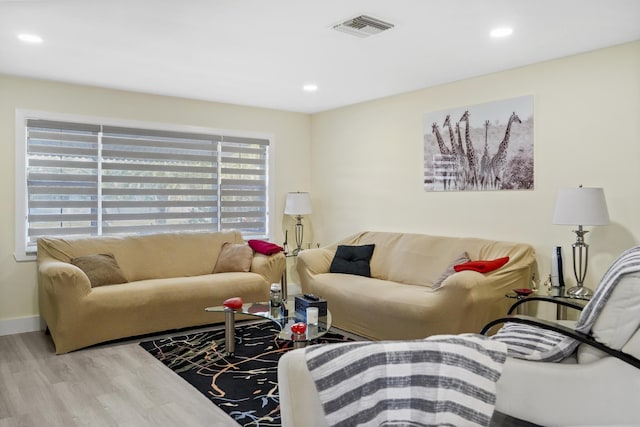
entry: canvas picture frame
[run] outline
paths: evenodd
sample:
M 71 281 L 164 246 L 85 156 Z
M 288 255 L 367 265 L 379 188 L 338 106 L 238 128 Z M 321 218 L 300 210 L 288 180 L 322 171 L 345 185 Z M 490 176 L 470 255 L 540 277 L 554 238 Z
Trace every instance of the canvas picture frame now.
M 534 190 L 533 96 L 528 95 L 502 100 L 424 113 L 423 117 L 424 169 L 424 191 L 475 191 L 506 190 Z

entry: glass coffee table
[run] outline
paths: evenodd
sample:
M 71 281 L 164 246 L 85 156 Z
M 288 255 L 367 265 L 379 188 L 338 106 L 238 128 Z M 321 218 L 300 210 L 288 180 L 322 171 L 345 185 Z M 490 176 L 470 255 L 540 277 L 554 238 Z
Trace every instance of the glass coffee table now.
M 244 303 L 241 308 L 235 309 L 228 308 L 222 305 L 204 308 L 208 312 L 225 312 L 225 352 L 227 356 L 233 356 L 235 352 L 235 315 L 239 314 L 253 316 L 270 320 L 280 326 L 279 339 L 293 341 L 294 348 L 304 347 L 310 342 L 324 335 L 329 331 L 332 321 L 331 312 L 327 309 L 327 316 L 319 316 L 317 325 L 308 325 L 305 334 L 293 334 L 291 331 L 291 325 L 304 320 L 295 317 L 295 300 L 292 298 L 283 302 L 280 306 L 272 307 L 269 301 L 265 302 L 252 302 Z

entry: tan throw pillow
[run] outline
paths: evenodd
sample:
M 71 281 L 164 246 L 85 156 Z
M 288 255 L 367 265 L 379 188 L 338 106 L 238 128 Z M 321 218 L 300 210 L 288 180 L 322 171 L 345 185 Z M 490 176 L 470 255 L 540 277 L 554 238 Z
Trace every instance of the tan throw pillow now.
M 436 281 L 432 286 L 432 289 L 438 289 L 446 279 L 450 276 L 455 273 L 454 266 L 463 263 L 469 262 L 470 260 L 466 252 L 464 252 L 455 258 Z
M 107 285 L 127 283 L 127 280 L 116 261 L 115 257 L 111 254 L 93 254 L 72 259 L 70 263 L 81 269 L 89 278 L 92 287 Z
M 248 272 L 250 269 L 253 257 L 253 251 L 249 245 L 245 244 L 235 244 L 227 242 L 223 246 L 215 266 L 213 273 L 234 272 Z

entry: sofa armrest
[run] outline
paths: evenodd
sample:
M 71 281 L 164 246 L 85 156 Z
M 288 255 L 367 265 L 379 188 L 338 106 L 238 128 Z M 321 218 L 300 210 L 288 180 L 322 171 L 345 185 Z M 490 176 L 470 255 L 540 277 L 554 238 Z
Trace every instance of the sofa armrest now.
M 501 291 L 509 292 L 516 288 L 526 288 L 530 287 L 535 261 L 536 263 L 535 251 L 530 245 L 522 244 L 516 244 L 509 251 L 505 252 L 498 251 L 487 254 L 486 259 L 492 259 L 504 256 L 509 256 L 509 261 L 502 267 L 485 275 L 492 281 L 501 283 L 503 285 Z
M 520 269 L 506 271 L 499 274 L 493 274 L 494 272 L 484 274 L 478 272 L 467 270 L 455 273 L 450 276 L 443 282 L 442 287 L 449 285 L 460 286 L 473 291 L 490 291 L 497 294 L 502 298 L 509 292 L 518 287 L 526 287 L 523 283 L 528 284 L 528 275 Z
M 438 294 L 441 306 L 457 310 L 465 315 L 450 321 L 460 323 L 458 329 L 462 331 L 477 332 L 485 324 L 493 319 L 503 316 L 507 311 L 512 301 L 504 295 L 516 286 L 519 280 L 519 274 L 512 272 L 506 275 L 492 276 L 473 271 L 461 271 L 450 276 L 445 280 L 440 288 L 434 290 L 434 294 Z M 448 307 L 453 303 L 456 307 Z M 483 307 L 479 311 L 477 307 Z
M 299 252 L 297 262 L 297 269 L 300 274 L 303 271 L 311 275 L 320 274 L 329 272 L 331 263 L 335 255 L 335 248 L 331 249 L 323 248 L 317 248 L 315 249 L 309 249 Z
M 475 271 L 466 270 L 452 274 L 444 281 L 440 287 L 434 290 L 435 293 L 444 294 L 443 297 L 452 301 L 456 301 L 460 303 L 464 301 L 470 304 L 481 303 L 487 303 L 494 297 L 496 292 L 494 288 L 495 284 L 490 278 L 483 274 Z M 506 312 L 506 308 L 498 314 L 502 315 Z M 500 298 L 505 298 L 504 294 L 500 294 Z
M 58 325 L 62 317 L 73 317 L 81 305 L 81 300 L 91 294 L 91 286 L 89 278 L 80 268 L 68 263 L 47 258 L 43 260 L 38 260 L 38 284 L 39 292 L 38 301 L 40 317 L 51 331 L 54 341 L 59 337 L 55 336 L 59 331 Z
M 83 297 L 91 292 L 91 284 L 87 275 L 79 268 L 71 264 L 60 261 L 49 260 L 38 263 L 38 278 L 41 291 L 47 294 L 56 294 L 58 300 L 62 294 L 66 297 Z
M 443 281 L 441 286 L 434 291 L 447 292 L 453 288 L 461 289 L 466 292 L 477 287 L 479 285 L 487 281 L 487 277 L 481 273 L 469 270 L 465 270 L 452 274 Z
M 252 260 L 250 271 L 259 274 L 264 277 L 268 283 L 279 283 L 281 279 L 286 266 L 286 260 L 284 254 L 281 252 L 270 256 L 258 253 L 255 253 Z
M 471 286 L 467 285 L 471 292 L 475 293 L 478 300 L 484 299 L 491 300 L 495 302 L 500 301 L 501 311 L 494 318 L 504 314 L 508 310 L 509 306 L 505 294 L 509 293 L 518 288 L 527 288 L 530 286 L 533 266 L 535 262 L 535 251 L 529 245 L 519 244 L 508 253 L 494 252 L 484 255 L 489 255 L 484 259 L 491 259 L 503 256 L 509 256 L 510 260 L 504 266 L 485 274 L 478 273 L 474 281 L 479 286 Z M 456 277 L 460 273 L 456 273 L 446 280 L 443 284 L 443 287 L 449 279 Z M 467 276 L 464 280 L 469 280 Z

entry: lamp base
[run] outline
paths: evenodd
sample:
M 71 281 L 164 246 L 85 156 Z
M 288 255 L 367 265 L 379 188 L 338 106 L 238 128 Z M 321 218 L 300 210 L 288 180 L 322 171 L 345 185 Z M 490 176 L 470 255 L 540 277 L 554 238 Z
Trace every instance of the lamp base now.
M 304 233 L 304 227 L 301 221 L 302 217 L 301 215 L 296 216 L 297 222 L 295 225 L 295 234 L 296 244 L 297 246 L 295 250 L 294 248 L 293 254 L 296 255 L 302 250 L 302 246 Z
M 588 298 L 592 295 L 592 291 L 589 289 L 583 286 L 574 286 L 567 290 L 567 296 L 571 298 L 584 299 Z

